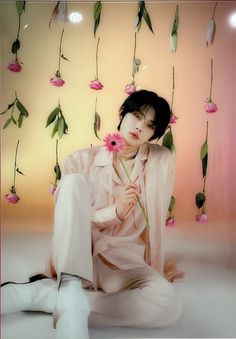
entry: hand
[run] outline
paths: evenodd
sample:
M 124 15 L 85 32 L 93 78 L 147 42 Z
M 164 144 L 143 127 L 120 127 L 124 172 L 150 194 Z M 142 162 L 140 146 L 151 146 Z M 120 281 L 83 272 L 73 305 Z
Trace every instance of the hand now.
M 122 221 L 125 217 L 136 204 L 140 195 L 137 185 L 133 183 L 128 184 L 123 187 L 122 186 L 119 196 L 116 200 L 116 211 L 118 218 Z

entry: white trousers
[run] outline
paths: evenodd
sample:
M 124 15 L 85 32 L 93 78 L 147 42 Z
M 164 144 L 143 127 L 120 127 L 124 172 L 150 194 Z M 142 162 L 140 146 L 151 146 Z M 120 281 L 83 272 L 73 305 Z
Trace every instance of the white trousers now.
M 126 270 L 114 270 L 110 268 L 98 259 L 97 265 L 98 275 L 98 286 L 102 291 L 98 291 L 84 290 L 90 303 L 92 312 L 89 317 L 89 324 L 95 326 L 124 326 L 131 327 L 152 328 L 174 324 L 179 317 L 181 312 L 181 303 L 175 292 L 174 286 L 170 283 L 158 272 L 148 265 L 138 268 Z M 62 272 L 77 275 L 90 281 L 93 281 L 93 268 L 91 234 L 91 224 L 93 195 L 95 191 L 88 180 L 82 174 L 68 174 L 63 177 L 61 184 L 56 194 L 55 219 L 54 233 L 52 245 L 52 259 L 58 278 Z

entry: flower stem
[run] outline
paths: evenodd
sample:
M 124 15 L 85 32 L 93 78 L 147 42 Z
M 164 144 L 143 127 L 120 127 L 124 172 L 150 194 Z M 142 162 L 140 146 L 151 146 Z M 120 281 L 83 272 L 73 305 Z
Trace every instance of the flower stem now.
M 143 206 L 141 202 L 139 197 L 137 196 L 136 196 L 138 200 L 139 205 L 142 211 L 146 224 L 147 227 L 149 227 L 149 223 L 148 218 L 146 214 Z M 127 176 L 130 183 L 132 183 L 132 181 L 126 168 L 121 158 L 118 155 L 118 158 Z
M 56 141 L 56 164 L 58 164 L 58 138 Z
M 216 1 L 214 8 L 212 16 L 212 19 L 214 19 L 215 11 L 217 6 L 217 2 Z
M 175 81 L 175 70 L 173 65 L 172 70 L 172 90 L 171 105 L 171 112 L 173 115 L 173 105 L 174 97 Z
M 18 140 L 15 153 L 14 169 L 14 173 L 13 184 L 14 189 L 15 187 L 16 176 L 17 162 L 17 157 L 19 142 L 19 140 Z
M 210 88 L 210 93 L 209 98 L 211 102 L 212 89 L 213 77 L 213 59 L 211 59 L 211 73 Z
M 62 31 L 60 39 L 59 54 L 58 67 L 58 71 L 60 74 L 60 69 L 61 55 L 62 40 L 63 39 L 64 29 L 62 29 Z
M 137 35 L 135 31 L 134 47 L 133 58 L 133 64 L 134 64 L 136 56 L 136 41 L 137 41 L 136 37 Z M 132 73 L 132 77 L 133 79 L 132 84 L 134 84 L 135 83 L 134 78 L 135 75 L 133 71 Z
M 96 80 L 98 80 L 98 50 L 100 41 L 100 37 L 99 37 L 97 42 L 96 51 Z

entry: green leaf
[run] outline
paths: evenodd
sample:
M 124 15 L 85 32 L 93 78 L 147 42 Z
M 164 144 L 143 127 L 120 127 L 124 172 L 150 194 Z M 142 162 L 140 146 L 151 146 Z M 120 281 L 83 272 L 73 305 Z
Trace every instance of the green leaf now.
M 24 116 L 21 112 L 20 114 L 17 122 L 18 124 L 19 129 L 22 125 Z
M 18 14 L 21 15 L 25 9 L 25 5 L 26 1 L 16 1 L 16 6 Z
M 137 22 L 136 26 L 138 33 L 141 27 L 142 21 L 142 17 L 143 15 L 141 9 L 138 13 L 137 18 Z
M 203 179 L 206 175 L 207 171 L 208 155 L 207 154 L 202 160 L 202 171 Z
M 59 118 L 58 127 L 58 132 L 59 138 L 63 138 L 62 137 L 64 133 L 65 123 L 64 118 L 63 116 Z
M 203 192 L 200 192 L 196 194 L 195 199 L 196 207 L 197 205 L 198 209 L 202 207 L 204 204 L 206 200 L 205 196 Z
M 14 124 L 17 125 L 17 122 L 13 116 L 11 116 L 11 119 Z
M 200 155 L 202 161 L 203 157 L 204 159 L 205 157 L 208 153 L 208 145 L 206 141 L 203 145 L 202 144 Z
M 57 163 L 54 167 L 54 171 L 56 175 L 56 180 L 60 180 L 61 178 L 61 170 L 59 164 Z
M 17 54 L 16 53 L 20 48 L 20 43 L 19 39 L 17 39 L 13 42 L 11 50 L 13 54 Z
M 59 0 L 54 8 L 51 18 L 49 24 L 49 28 L 50 28 L 53 17 L 54 19 L 54 14 L 55 16 L 58 12 L 59 5 L 60 1 Z
M 52 139 L 54 136 L 58 131 L 59 118 L 57 117 L 55 122 L 53 130 L 51 136 Z
M 171 151 L 173 151 L 173 136 L 171 131 L 169 130 L 164 136 L 162 142 L 162 146 L 166 147 L 167 148 Z
M 70 60 L 69 60 L 62 54 L 61 53 L 61 58 L 62 58 L 67 61 L 70 62 Z
M 101 121 L 101 119 L 98 113 L 96 112 L 95 111 L 94 126 L 94 132 L 96 137 L 100 140 L 99 136 L 98 138 L 98 133 L 96 132 L 100 131 Z
M 172 211 L 175 203 L 175 200 L 174 196 L 171 196 L 171 198 L 168 210 L 170 213 Z
M 68 132 L 68 126 L 64 118 L 64 134 L 67 134 Z
M 175 14 L 174 22 L 173 23 L 171 35 L 177 34 L 178 29 L 179 25 L 179 11 L 178 6 L 177 6 Z
M 96 32 L 99 25 L 100 21 L 102 6 L 101 1 L 97 1 L 94 6 L 94 37 L 96 34 Z
M 60 111 L 61 111 L 60 107 L 56 107 L 50 114 L 48 117 L 46 127 L 44 128 L 48 127 L 51 123 L 53 123 L 57 116 Z
M 0 113 L 2 115 L 6 113 L 13 105 L 14 107 L 15 101 L 14 99 L 14 102 L 8 105 L 7 109 Z
M 153 34 L 154 34 L 154 32 L 152 26 L 151 20 L 149 15 L 145 7 L 144 6 L 143 13 L 143 17 L 147 25 Z
M 17 168 L 16 171 L 20 174 L 24 176 L 26 175 L 18 169 L 20 168 Z
M 170 51 L 173 53 L 175 53 L 177 49 L 178 36 L 177 33 L 175 34 L 170 34 L 170 42 L 169 40 L 170 44 Z
M 7 126 L 11 123 L 12 119 L 10 117 L 6 122 L 3 127 L 3 129 L 7 128 Z
M 26 109 L 18 99 L 16 101 L 16 105 L 22 115 L 27 118 L 29 115 L 28 111 Z

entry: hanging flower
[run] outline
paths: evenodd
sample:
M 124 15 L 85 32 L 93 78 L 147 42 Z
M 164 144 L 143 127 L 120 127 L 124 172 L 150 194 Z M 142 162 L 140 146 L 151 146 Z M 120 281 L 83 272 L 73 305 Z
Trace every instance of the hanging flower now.
M 207 31 L 206 33 L 206 37 L 205 41 L 207 46 L 209 46 L 209 44 L 213 44 L 213 42 L 215 35 L 216 27 L 215 20 L 214 15 L 215 17 L 215 12 L 217 4 L 217 2 L 216 2 L 214 7 L 212 16 L 208 23 Z
M 7 69 L 8 69 L 13 72 L 16 73 L 20 72 L 22 69 L 21 63 L 22 65 L 22 63 L 18 61 L 17 57 L 14 62 L 13 60 L 12 62 L 8 64 Z
M 49 28 L 51 25 L 52 20 L 54 20 L 56 22 L 68 22 L 68 17 L 67 2 L 65 1 L 58 1 L 55 7 L 54 8 L 49 24 Z
M 62 87 L 65 83 L 66 82 L 62 79 L 60 71 L 61 61 L 61 59 L 63 59 L 67 61 L 69 61 L 62 53 L 62 43 L 64 31 L 64 29 L 63 29 L 61 34 L 60 41 L 59 49 L 58 64 L 58 68 L 55 74 L 55 76 L 50 78 L 50 84 L 53 86 L 58 87 Z
M 176 220 L 172 217 L 169 217 L 166 221 L 166 226 L 169 227 L 175 227 L 177 223 L 176 224 Z
M 172 113 L 170 120 L 170 124 L 175 124 L 177 121 L 178 117 L 173 114 Z
M 213 76 L 213 59 L 211 59 L 211 76 L 210 85 L 209 98 L 207 98 L 205 108 L 205 112 L 210 113 L 215 113 L 217 110 L 217 105 L 213 102 L 211 96 L 212 96 L 212 92 Z
M 89 87 L 92 89 L 96 90 L 100 90 L 104 87 L 101 82 L 97 80 L 94 80 L 90 82 Z
M 20 48 L 21 44 L 19 39 L 21 26 L 21 16 L 23 12 L 24 10 L 25 12 L 25 7 L 26 1 L 16 1 L 16 6 L 18 14 L 18 27 L 16 40 L 13 43 L 11 48 L 11 52 L 15 55 L 15 57 L 14 61 L 8 64 L 7 69 L 15 73 L 16 73 L 20 72 L 22 68 L 21 64 L 23 64 L 18 61 L 18 51 Z
M 138 4 L 139 9 L 137 17 L 137 21 L 136 28 L 139 33 L 139 31 L 141 27 L 143 17 L 148 27 L 151 31 L 154 34 L 150 17 L 147 10 L 145 5 L 145 1 L 139 1 Z
M 51 183 L 50 192 L 53 196 L 57 188 L 57 186 L 54 182 L 52 185 Z
M 208 223 L 209 220 L 207 215 L 205 214 L 198 214 L 196 217 L 196 221 L 199 223 L 205 224 Z
M 111 153 L 116 153 L 117 155 L 117 157 L 121 164 L 130 183 L 132 183 L 132 181 L 122 159 L 119 157 L 118 153 L 123 150 L 124 146 L 125 146 L 125 142 L 121 135 L 119 133 L 115 133 L 113 134 L 109 134 L 104 138 L 105 146 L 108 152 Z M 139 197 L 137 195 L 137 198 L 138 202 L 143 214 L 146 224 L 147 227 L 149 227 L 149 222 L 144 208 Z
M 99 37 L 97 42 L 96 51 L 96 74 L 95 79 L 90 82 L 89 86 L 91 89 L 98 90 L 102 90 L 104 86 L 103 85 L 99 80 L 98 75 L 98 50 L 100 41 L 100 37 Z
M 68 133 L 68 127 L 59 102 L 58 106 L 49 114 L 45 128 L 46 126 L 46 128 L 50 125 L 54 123 L 54 125 L 51 136 L 52 139 L 57 132 L 60 139 L 63 135 Z
M 3 129 L 7 128 L 11 123 L 15 124 L 16 125 L 20 128 L 22 125 L 24 118 L 27 118 L 29 115 L 28 111 L 26 109 L 22 103 L 19 100 L 17 96 L 17 94 L 15 91 L 15 100 L 11 103 L 8 106 L 4 111 L 0 113 L 0 115 L 2 115 L 6 113 L 11 109 L 11 114 L 10 118 L 8 118 L 3 126 Z M 18 109 L 19 113 L 19 115 L 18 117 L 14 116 L 15 110 L 16 109 Z
M 18 173 L 22 175 L 24 175 L 20 170 L 18 166 L 17 165 L 17 156 L 19 144 L 19 140 L 18 140 L 15 153 L 14 170 L 13 184 L 11 188 L 10 189 L 10 193 L 5 195 L 5 200 L 6 198 L 7 202 L 14 204 L 18 203 L 20 201 L 20 197 L 16 194 L 16 174 Z
M 124 92 L 129 95 L 135 92 L 136 92 L 136 86 L 135 85 L 131 83 L 132 84 L 127 84 L 125 87 Z

